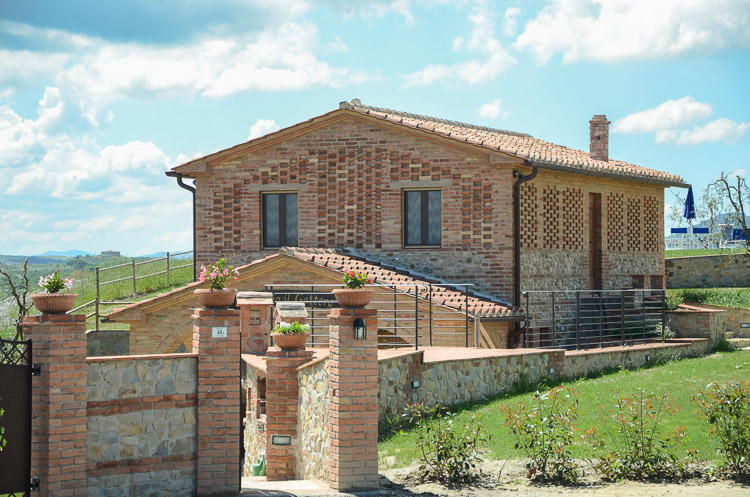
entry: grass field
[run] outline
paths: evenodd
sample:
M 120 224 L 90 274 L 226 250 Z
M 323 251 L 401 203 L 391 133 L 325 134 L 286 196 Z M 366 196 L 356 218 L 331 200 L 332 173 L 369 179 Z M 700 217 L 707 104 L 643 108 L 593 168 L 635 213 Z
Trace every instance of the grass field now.
M 701 303 L 725 307 L 741 308 L 750 309 L 750 288 L 715 288 L 695 289 L 690 288 L 686 289 L 670 289 L 666 291 L 668 296 L 676 297 L 682 301 L 687 302 Z
M 704 249 L 682 250 L 665 250 L 665 258 L 686 257 L 690 256 L 713 255 L 720 255 L 737 254 L 748 253 L 746 249 L 742 248 L 737 248 L 733 249 Z
M 698 449 L 702 459 L 715 460 L 715 447 L 708 437 L 708 426 L 694 413 L 695 407 L 691 400 L 694 394 L 711 382 L 723 382 L 734 379 L 750 379 L 750 351 L 737 351 L 729 353 L 718 353 L 707 357 L 676 361 L 660 366 L 632 371 L 621 371 L 596 378 L 569 382 L 565 385 L 574 386 L 579 392 L 579 417 L 577 426 L 581 431 L 601 424 L 600 403 L 609 403 L 614 392 L 630 393 L 640 388 L 655 392 L 670 392 L 681 409 L 671 421 L 670 428 L 684 424 L 687 434 L 687 446 Z M 532 393 L 522 393 L 502 396 L 484 403 L 464 406 L 457 409 L 467 411 L 459 415 L 459 419 L 477 412 L 484 428 L 493 438 L 486 446 L 488 459 L 504 459 L 508 457 L 521 457 L 513 448 L 515 440 L 501 425 L 500 405 L 517 405 L 518 401 L 531 399 Z M 419 459 L 416 434 L 413 430 L 397 434 L 379 444 L 380 461 L 388 461 L 390 466 L 402 467 Z M 580 441 L 574 447 L 574 455 L 578 458 L 587 458 L 595 456 L 591 447 Z

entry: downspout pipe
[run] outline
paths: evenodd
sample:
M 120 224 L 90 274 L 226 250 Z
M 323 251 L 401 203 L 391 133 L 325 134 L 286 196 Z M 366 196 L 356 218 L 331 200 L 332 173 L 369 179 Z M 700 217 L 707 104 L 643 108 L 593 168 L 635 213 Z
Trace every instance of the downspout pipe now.
M 192 221 L 193 243 L 193 280 L 197 281 L 197 264 L 196 241 L 196 200 L 195 196 L 196 188 L 183 182 L 185 176 L 175 171 L 168 171 L 164 174 L 169 177 L 173 177 L 177 179 L 177 184 L 182 188 L 191 192 L 192 196 Z
M 518 171 L 513 171 L 513 176 L 517 178 L 513 186 L 513 261 L 513 284 L 514 288 L 513 305 L 518 309 L 521 305 L 521 287 L 520 283 L 521 277 L 520 244 L 520 188 L 522 184 L 535 178 L 538 173 L 538 166 L 528 160 L 524 160 L 524 165 L 533 169 L 531 174 L 523 175 Z

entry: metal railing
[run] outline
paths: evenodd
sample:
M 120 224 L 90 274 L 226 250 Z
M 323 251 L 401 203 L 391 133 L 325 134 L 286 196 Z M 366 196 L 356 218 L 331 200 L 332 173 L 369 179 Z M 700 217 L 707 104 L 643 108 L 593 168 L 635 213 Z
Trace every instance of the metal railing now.
M 433 284 L 394 285 L 376 284 L 369 287 L 376 290 L 368 307 L 378 309 L 378 340 L 380 348 L 396 348 L 411 347 L 418 349 L 420 345 L 468 346 L 478 346 L 479 339 L 473 324 L 475 318 L 463 310 L 445 305 L 433 299 Z M 312 332 L 307 344 L 312 347 L 328 347 L 329 319 L 330 308 L 340 307 L 331 291 L 342 285 L 316 285 L 270 284 L 265 286 L 265 290 L 272 293 L 274 302 L 285 301 L 303 302 L 308 315 L 306 321 L 310 326 Z M 454 288 L 463 288 L 464 294 L 463 309 L 468 309 L 469 288 L 475 286 L 471 284 L 450 284 Z M 441 285 L 440 290 L 444 289 L 446 285 Z
M 574 350 L 620 346 L 664 340 L 666 301 L 665 290 L 638 289 L 632 290 L 531 291 L 523 292 L 526 318 L 524 340 L 524 347 L 543 348 L 558 348 Z

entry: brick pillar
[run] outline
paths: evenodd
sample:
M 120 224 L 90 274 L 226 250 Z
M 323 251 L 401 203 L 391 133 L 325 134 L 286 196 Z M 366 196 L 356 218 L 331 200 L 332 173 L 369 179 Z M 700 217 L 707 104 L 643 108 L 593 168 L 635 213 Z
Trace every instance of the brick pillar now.
M 196 487 L 198 496 L 236 495 L 239 491 L 241 474 L 240 459 L 240 311 L 223 309 L 195 309 L 193 316 L 193 353 L 198 353 L 197 462 Z
M 266 357 L 266 470 L 267 480 L 288 480 L 296 478 L 296 465 L 295 448 L 297 444 L 298 405 L 299 399 L 297 375 L 297 368 L 311 359 L 312 351 L 307 350 L 285 351 L 273 346 L 268 351 Z M 278 439 L 274 444 L 274 436 L 290 437 L 290 445 L 280 445 Z
M 33 341 L 33 363 L 41 366 L 41 376 L 32 379 L 32 478 L 40 479 L 40 491 L 32 493 L 38 497 L 54 496 L 85 496 L 87 452 L 86 441 L 87 419 L 86 403 L 87 389 L 87 374 L 86 357 L 87 351 L 85 315 L 44 314 L 40 316 L 27 316 L 23 321 L 24 337 Z
M 240 309 L 241 317 L 241 353 L 248 354 L 265 355 L 268 348 L 270 324 L 271 320 L 271 307 L 273 304 L 272 294 L 268 292 L 239 292 L 237 296 L 237 304 Z
M 377 309 L 335 308 L 330 312 L 329 355 L 329 406 L 330 460 L 329 483 L 331 488 L 338 491 L 378 488 L 378 454 L 377 450 L 378 426 Z M 360 318 L 366 326 L 366 339 L 354 339 L 354 322 Z

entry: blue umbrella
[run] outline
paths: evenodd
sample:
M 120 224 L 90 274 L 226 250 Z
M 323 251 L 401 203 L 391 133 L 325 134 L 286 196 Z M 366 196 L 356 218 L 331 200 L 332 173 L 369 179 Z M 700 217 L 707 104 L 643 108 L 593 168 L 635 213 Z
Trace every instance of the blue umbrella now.
M 695 219 L 696 217 L 694 199 L 693 195 L 692 186 L 690 186 L 687 195 L 684 208 L 683 217 L 687 219 Z

